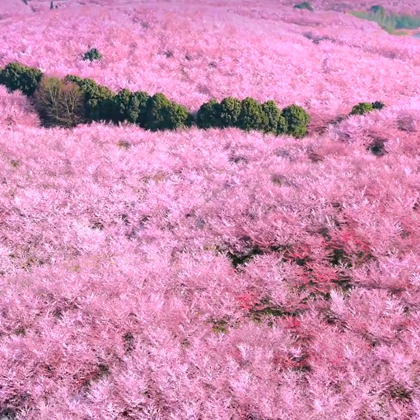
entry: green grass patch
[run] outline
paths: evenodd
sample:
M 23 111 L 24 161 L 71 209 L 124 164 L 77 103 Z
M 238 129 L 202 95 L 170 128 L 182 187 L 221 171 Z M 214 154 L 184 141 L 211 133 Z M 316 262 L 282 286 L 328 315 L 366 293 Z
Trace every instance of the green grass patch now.
M 420 28 L 420 16 L 400 15 L 387 12 L 385 10 L 382 6 L 373 6 L 369 11 L 350 11 L 348 13 L 358 18 L 370 21 L 375 22 L 385 31 L 392 35 L 403 36 L 410 35 L 407 33 L 400 30 L 402 29 L 406 29 L 410 30 Z

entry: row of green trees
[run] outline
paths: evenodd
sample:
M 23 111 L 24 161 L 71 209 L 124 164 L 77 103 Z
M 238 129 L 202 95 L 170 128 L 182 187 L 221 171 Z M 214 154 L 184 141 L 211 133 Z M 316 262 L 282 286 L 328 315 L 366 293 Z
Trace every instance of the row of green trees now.
M 19 90 L 29 97 L 45 126 L 49 127 L 54 126 L 73 127 L 78 124 L 95 121 L 126 122 L 132 123 L 153 131 L 196 126 L 202 129 L 236 127 L 247 131 L 256 130 L 279 135 L 286 134 L 301 138 L 306 134 L 310 118 L 304 109 L 296 105 L 292 105 L 280 110 L 274 101 L 268 101 L 261 104 L 251 98 L 239 99 L 228 97 L 219 102 L 212 100 L 202 105 L 197 113 L 192 113 L 184 106 L 171 101 L 162 92 L 151 96 L 142 91 L 131 92 L 127 89 L 123 89 L 116 93 L 88 78 L 83 78 L 73 75 L 68 75 L 63 79 L 46 76 L 38 69 L 12 62 L 0 71 L 0 81 L 10 92 Z
M 272 99 L 261 104 L 249 96 L 242 100 L 231 97 L 224 98 L 220 103 L 214 99 L 202 105 L 196 113 L 192 113 L 184 106 L 171 101 L 161 92 L 152 96 L 142 91 L 131 92 L 127 89 L 123 89 L 116 93 L 104 86 L 99 85 L 92 79 L 69 75 L 62 79 L 46 76 L 38 69 L 12 62 L 0 71 L 0 84 L 6 86 L 9 92 L 19 90 L 28 97 L 38 113 L 42 123 L 46 127 L 60 126 L 70 128 L 82 123 L 97 121 L 112 122 L 116 124 L 126 122 L 134 124 L 151 131 L 170 130 L 195 126 L 202 129 L 235 127 L 247 131 L 254 130 L 277 135 L 285 134 L 300 138 L 305 137 L 311 119 L 308 113 L 302 108 L 296 105 L 290 105 L 281 110 Z M 354 107 L 351 114 L 363 114 L 385 106 L 380 102 L 370 103 L 360 103 Z

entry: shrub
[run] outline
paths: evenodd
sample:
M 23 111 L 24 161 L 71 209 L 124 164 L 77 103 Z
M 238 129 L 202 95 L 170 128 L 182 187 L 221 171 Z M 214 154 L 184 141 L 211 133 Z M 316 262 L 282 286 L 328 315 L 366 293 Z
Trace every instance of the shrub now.
M 40 70 L 23 65 L 16 62 L 12 62 L 7 65 L 0 73 L 0 84 L 5 85 L 9 92 L 19 90 L 27 96 L 32 96 L 39 85 L 43 74 Z
M 78 85 L 83 95 L 84 103 L 84 111 L 86 118 L 90 121 L 108 121 L 112 120 L 113 100 L 115 93 L 103 86 L 99 85 L 92 79 L 83 79 L 77 76 L 69 75 L 64 80 L 72 81 Z
M 220 115 L 220 105 L 214 98 L 208 102 L 203 104 L 202 104 L 197 113 L 196 118 L 196 123 L 198 128 L 202 129 L 217 128 L 221 128 Z
M 223 99 L 220 103 L 219 110 L 219 115 L 221 128 L 236 127 L 238 122 L 239 116 L 241 112 L 241 101 L 232 97 L 228 97 Z
M 33 101 L 35 108 L 43 122 L 43 125 L 48 127 L 58 125 L 64 127 L 74 127 L 83 121 L 83 96 L 79 88 L 76 84 L 69 81 L 63 81 L 54 77 L 43 77 L 39 86 L 33 96 Z
M 384 108 L 385 106 L 386 105 L 382 102 L 380 101 L 376 101 L 372 103 L 372 105 L 373 109 L 380 110 Z
M 293 136 L 297 138 L 301 138 L 307 134 L 307 126 L 310 122 L 310 117 L 304 109 L 294 104 L 287 107 L 282 110 L 282 115 L 285 119 L 287 126 L 286 133 Z
M 266 133 L 271 133 L 277 135 L 285 133 L 287 130 L 287 125 L 286 121 L 277 105 L 274 101 L 270 100 L 262 103 L 263 119 L 263 125 L 262 130 Z
M 99 60 L 103 58 L 103 56 L 96 48 L 92 48 L 84 54 L 83 59 L 84 60 L 91 60 L 89 61 Z
M 189 117 L 189 112 L 184 106 L 171 102 L 163 93 L 157 93 L 148 99 L 146 107 L 146 115 L 145 128 L 153 131 L 171 129 L 175 129 L 183 127 L 187 125 L 187 121 Z
M 264 115 L 261 104 L 260 105 L 257 101 L 250 97 L 248 97 L 241 101 L 241 111 L 238 118 L 237 127 L 241 129 L 246 131 L 255 130 L 261 130 L 264 125 Z
M 362 102 L 353 107 L 351 113 L 350 111 L 350 115 L 361 115 L 365 114 L 374 110 L 372 103 Z
M 297 9 L 301 9 L 301 10 L 305 9 L 311 11 L 313 11 L 314 10 L 310 3 L 308 2 L 302 2 L 293 6 L 295 7 L 293 8 Z

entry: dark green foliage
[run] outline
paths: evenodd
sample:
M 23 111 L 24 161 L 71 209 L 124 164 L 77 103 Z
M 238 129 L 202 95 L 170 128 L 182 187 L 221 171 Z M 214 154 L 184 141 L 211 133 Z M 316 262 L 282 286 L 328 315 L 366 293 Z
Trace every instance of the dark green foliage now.
M 238 268 L 240 266 L 247 264 L 251 259 L 257 255 L 263 255 L 264 251 L 257 246 L 253 246 L 252 248 L 247 250 L 243 252 L 236 252 L 228 251 L 226 255 L 230 260 L 234 268 Z
M 372 103 L 372 105 L 373 109 L 380 110 L 384 108 L 385 106 L 386 105 L 382 102 L 380 101 L 376 101 Z
M 0 73 L 0 84 L 5 85 L 10 93 L 16 90 L 20 90 L 24 94 L 27 96 L 32 96 L 38 87 L 41 80 L 43 74 L 40 70 L 23 65 L 16 62 L 12 62 L 7 65 Z
M 220 115 L 220 105 L 214 98 L 208 102 L 203 104 L 199 109 L 196 116 L 196 123 L 198 128 L 202 129 L 217 128 L 221 128 Z
M 370 8 L 369 12 L 372 14 L 374 14 L 381 17 L 385 17 L 386 13 L 386 11 L 384 7 L 379 5 L 374 5 Z
M 264 126 L 265 119 L 266 119 L 261 106 L 257 101 L 250 97 L 246 97 L 241 103 L 241 111 L 238 119 L 237 126 L 239 128 L 246 131 L 255 130 L 262 130 Z
M 282 110 L 282 116 L 286 119 L 287 128 L 286 133 L 297 138 L 304 137 L 307 133 L 307 126 L 310 122 L 310 117 L 304 109 L 294 104 L 287 107 Z
M 349 12 L 353 15 L 357 17 L 378 23 L 381 28 L 392 34 L 397 30 L 402 29 L 417 29 L 420 25 L 420 16 L 399 15 L 390 13 L 387 13 L 384 7 L 379 5 L 374 5 L 366 13 L 365 11 Z
M 189 111 L 188 116 L 185 125 L 190 128 L 197 125 L 196 116 L 197 115 Z
M 163 93 L 158 93 L 149 98 L 146 107 L 146 117 L 145 128 L 153 131 L 171 129 L 175 129 L 185 127 L 189 118 L 189 112 L 184 106 L 171 102 Z
M 286 133 L 300 138 L 308 132 L 306 128 L 311 118 L 302 108 L 295 105 L 290 106 L 281 111 L 273 100 L 260 104 L 250 96 L 241 101 L 232 97 L 225 98 L 219 103 L 214 99 L 202 105 L 196 114 L 188 111 L 185 106 L 171 102 L 162 92 L 151 96 L 142 91 L 132 92 L 127 89 L 120 90 L 117 94 L 106 87 L 97 84 L 94 80 L 73 75 L 68 75 L 63 79 L 45 77 L 41 88 L 43 73 L 39 70 L 14 62 L 0 69 L 0 83 L 6 86 L 8 91 L 21 90 L 25 95 L 30 96 L 43 122 L 50 126 L 59 125 L 65 127 L 73 127 L 79 123 L 97 121 L 130 122 L 152 131 L 196 126 L 202 129 L 236 127 L 247 131 L 256 130 L 277 135 Z M 379 101 L 369 105 L 380 110 L 384 105 Z
M 263 103 L 261 107 L 264 115 L 263 121 L 263 125 L 262 130 L 266 133 L 271 133 L 276 135 L 283 134 L 287 131 L 287 124 L 285 119 L 282 115 L 282 113 L 275 102 L 270 100 Z
M 84 54 L 83 59 L 84 60 L 91 60 L 89 61 L 99 60 L 103 58 L 102 54 L 95 48 L 92 48 Z
M 362 102 L 353 107 L 351 113 L 350 111 L 350 115 L 361 115 L 365 114 L 374 110 L 372 103 Z
M 375 141 L 366 148 L 366 150 L 370 152 L 376 156 L 380 157 L 384 156 L 387 152 L 385 149 L 383 140 L 381 139 L 376 139 Z
M 137 91 L 133 93 L 132 107 L 137 106 L 138 106 L 138 113 L 136 121 L 136 123 L 140 126 L 144 128 L 146 124 L 146 118 L 147 104 L 150 97 L 151 96 L 147 93 L 143 91 Z M 131 118 L 135 117 L 133 115 Z
M 71 81 L 76 83 L 80 86 L 85 79 L 82 78 L 78 76 L 74 75 L 68 75 L 63 79 L 66 80 Z
M 220 120 L 221 128 L 236 127 L 238 122 L 239 116 L 241 112 L 241 101 L 235 98 L 231 97 L 227 97 L 222 100 L 219 107 L 220 114 Z
M 88 121 L 108 121 L 112 120 L 113 100 L 115 93 L 103 86 L 99 85 L 92 79 L 83 79 L 77 76 L 69 75 L 64 78 L 77 84 L 83 94 L 85 115 Z
M 122 89 L 113 97 L 112 102 L 112 121 L 115 123 L 123 122 L 126 121 L 130 123 L 137 123 L 142 112 L 142 110 L 144 114 L 145 107 L 148 97 L 148 95 L 143 92 L 134 93 L 126 89 Z
M 167 118 L 167 128 L 173 130 L 187 127 L 190 123 L 190 114 L 188 110 L 185 106 L 172 102 L 168 108 L 165 113 L 165 117 Z
M 372 6 L 369 11 L 370 14 L 373 15 L 375 22 L 379 23 L 380 27 L 382 25 L 389 26 L 389 19 L 387 19 L 386 12 L 385 8 L 381 6 Z M 396 25 L 391 25 L 394 26 Z
M 394 16 L 395 24 L 396 29 L 417 29 L 420 25 L 420 17 L 404 15 L 400 15 L 398 16 Z
M 168 127 L 166 127 L 166 120 L 164 116 L 165 111 L 171 106 L 171 102 L 165 95 L 161 93 L 157 93 L 149 98 L 146 107 L 146 123 L 145 128 L 154 131 L 159 130 L 163 130 Z
M 314 10 L 310 3 L 308 2 L 302 2 L 293 6 L 296 9 L 301 9 L 301 10 L 305 9 L 311 11 L 313 11 Z

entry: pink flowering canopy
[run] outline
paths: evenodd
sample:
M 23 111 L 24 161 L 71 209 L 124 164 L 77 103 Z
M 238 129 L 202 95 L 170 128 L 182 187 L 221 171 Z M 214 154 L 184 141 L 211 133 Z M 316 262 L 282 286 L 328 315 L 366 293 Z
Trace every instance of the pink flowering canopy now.
M 0 16 L 0 68 L 15 60 L 58 78 L 71 74 L 90 78 L 113 90 L 160 92 L 191 110 L 212 99 L 251 97 L 260 102 L 273 100 L 282 108 L 295 103 L 312 115 L 308 135 L 302 139 L 242 131 L 236 128 L 150 132 L 133 125 L 98 122 L 69 129 L 43 128 L 31 102 L 20 92 L 0 87 L 0 418 L 29 419 L 221 419 L 247 420 L 310 419 L 414 419 L 420 417 L 419 375 L 420 315 L 420 99 L 420 40 L 414 37 L 390 35 L 373 22 L 359 19 L 331 0 L 311 1 L 314 11 L 293 9 L 290 0 L 131 2 L 112 0 L 53 2 L 43 0 L 3 1 Z M 387 107 L 364 115 L 348 115 L 355 104 L 382 101 Z M 399 5 L 380 3 L 391 12 L 417 13 L 415 0 Z M 97 48 L 104 58 L 92 62 L 80 59 L 90 48 Z M 366 4 L 351 2 L 354 11 L 366 9 Z

